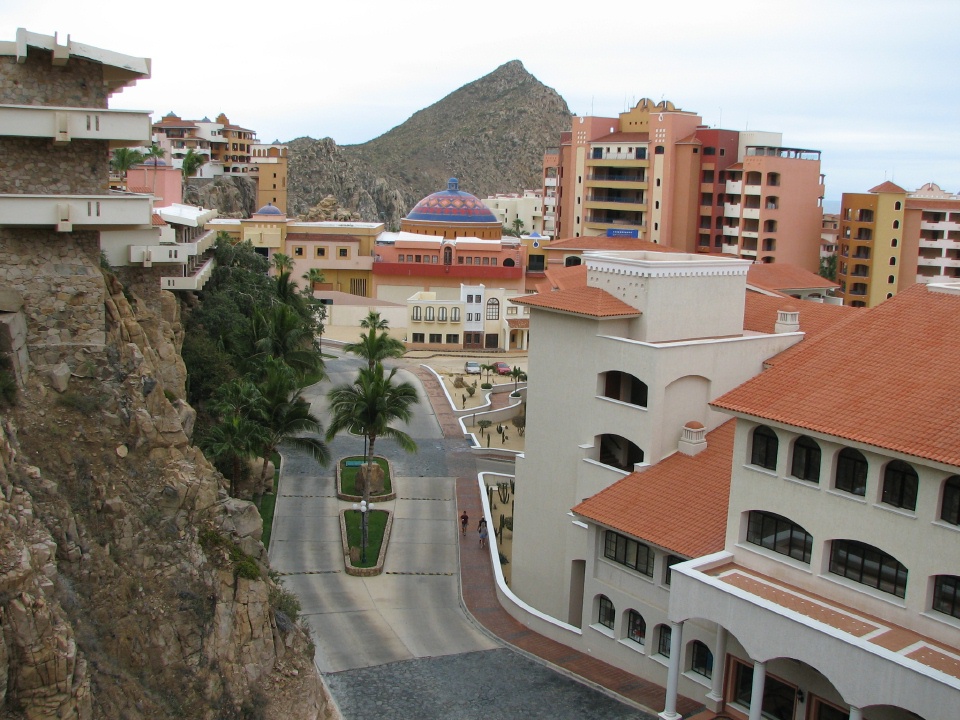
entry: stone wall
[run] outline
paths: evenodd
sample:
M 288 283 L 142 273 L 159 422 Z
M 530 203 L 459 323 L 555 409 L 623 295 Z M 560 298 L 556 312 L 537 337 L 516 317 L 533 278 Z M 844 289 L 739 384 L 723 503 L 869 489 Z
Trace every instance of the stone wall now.
M 103 108 L 107 108 L 108 96 L 103 81 L 103 70 L 101 65 L 86 60 L 71 58 L 64 66 L 53 66 L 51 52 L 30 47 L 25 63 L 20 64 L 14 56 L 0 56 L 0 104 Z
M 102 195 L 107 194 L 110 158 L 107 143 L 103 141 L 87 140 L 74 140 L 61 146 L 54 146 L 52 139 L 39 138 L 0 137 L 0 194 L 83 195 Z
M 58 233 L 52 230 L 0 228 L 0 285 L 14 290 L 22 296 L 27 320 L 27 345 L 32 365 L 42 367 L 66 362 L 72 370 L 89 358 L 88 351 L 101 349 L 105 341 L 104 301 L 106 296 L 104 279 L 99 267 L 99 241 L 97 232 Z

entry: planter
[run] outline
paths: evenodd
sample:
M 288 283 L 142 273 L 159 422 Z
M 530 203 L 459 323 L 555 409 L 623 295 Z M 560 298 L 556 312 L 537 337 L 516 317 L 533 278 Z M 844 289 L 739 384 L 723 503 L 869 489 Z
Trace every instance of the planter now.
M 370 567 L 357 567 L 352 564 L 346 524 L 346 513 L 354 510 L 345 509 L 340 511 L 340 524 L 344 564 L 346 574 L 359 577 L 370 577 L 382 574 L 390 535 L 392 527 L 393 515 L 390 511 L 376 509 L 371 512 L 381 512 L 387 515 L 379 552 L 376 563 Z
M 388 459 L 378 456 L 374 456 L 375 460 L 383 461 L 386 465 L 391 485 L 390 493 L 371 494 L 370 499 L 373 502 L 384 502 L 396 499 L 395 478 L 391 463 Z M 360 495 L 343 493 L 341 472 L 344 458 L 337 461 L 336 470 L 336 479 L 337 497 L 341 500 L 353 502 L 358 502 L 364 498 Z

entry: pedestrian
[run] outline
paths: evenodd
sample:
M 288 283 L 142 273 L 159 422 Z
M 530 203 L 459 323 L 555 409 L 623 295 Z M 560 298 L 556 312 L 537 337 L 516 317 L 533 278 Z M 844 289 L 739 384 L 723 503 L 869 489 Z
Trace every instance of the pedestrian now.
M 461 534 L 465 536 L 466 530 L 469 520 L 469 518 L 466 510 L 464 510 L 460 516 L 461 530 Z
M 480 527 L 479 529 L 480 547 L 483 548 L 486 546 L 486 542 L 488 537 L 487 525 L 485 521 L 481 521 Z

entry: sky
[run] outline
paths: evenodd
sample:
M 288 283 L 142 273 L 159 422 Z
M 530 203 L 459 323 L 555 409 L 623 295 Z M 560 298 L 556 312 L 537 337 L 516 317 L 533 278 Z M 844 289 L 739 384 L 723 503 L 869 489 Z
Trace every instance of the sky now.
M 209 6 L 124 0 L 1 0 L 0 40 L 14 40 L 17 26 L 152 60 L 152 77 L 112 97 L 111 108 L 152 111 L 155 119 L 171 111 L 188 120 L 225 113 L 232 122 L 255 130 L 260 141 L 331 137 L 340 145 L 361 143 L 380 135 L 451 92 L 514 59 L 566 100 L 573 114 L 615 116 L 645 97 L 670 100 L 679 108 L 698 113 L 708 126 L 781 132 L 784 146 L 820 150 L 828 201 L 839 201 L 842 192 L 864 192 L 888 179 L 911 191 L 930 181 L 953 193 L 960 192 L 960 46 L 955 37 L 960 18 L 958 0 L 688 0 L 684 3 L 609 0 L 601 5 L 492 0 L 468 5 L 432 0 L 327 2 L 238 0 Z

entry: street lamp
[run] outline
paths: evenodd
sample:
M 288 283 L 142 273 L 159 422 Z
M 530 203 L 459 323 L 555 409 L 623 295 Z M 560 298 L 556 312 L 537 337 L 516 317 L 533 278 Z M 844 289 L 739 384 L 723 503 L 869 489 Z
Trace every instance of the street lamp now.
M 358 510 L 361 514 L 361 563 L 366 563 L 366 552 L 368 536 L 368 512 L 373 509 L 374 503 L 362 499 L 359 504 L 353 503 L 353 510 Z

